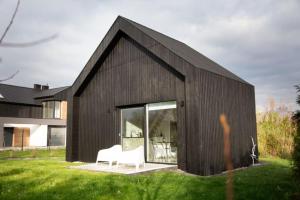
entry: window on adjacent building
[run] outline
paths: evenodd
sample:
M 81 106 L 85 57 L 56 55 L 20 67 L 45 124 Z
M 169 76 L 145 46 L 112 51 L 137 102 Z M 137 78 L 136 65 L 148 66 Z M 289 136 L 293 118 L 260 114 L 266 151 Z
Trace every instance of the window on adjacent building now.
M 60 106 L 61 102 L 59 101 L 47 101 L 42 103 L 43 107 L 43 118 L 61 118 L 61 104 Z
M 57 101 L 55 101 L 54 112 L 54 118 L 61 118 L 61 102 Z
M 63 127 L 49 126 L 48 133 L 48 146 L 65 146 L 66 138 L 66 127 Z

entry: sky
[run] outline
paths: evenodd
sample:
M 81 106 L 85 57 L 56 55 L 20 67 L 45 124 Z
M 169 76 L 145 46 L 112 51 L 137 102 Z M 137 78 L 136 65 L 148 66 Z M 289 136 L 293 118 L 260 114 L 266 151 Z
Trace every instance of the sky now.
M 21 0 L 20 7 L 13 24 L 3 42 L 25 42 L 47 37 L 54 34 L 59 35 L 55 39 L 37 46 L 22 48 L 14 48 L 0 47 L 0 79 L 8 76 L 19 70 L 18 74 L 12 79 L 4 83 L 32 87 L 34 83 L 48 84 L 52 87 L 72 85 L 74 81 L 118 15 L 123 16 L 167 35 L 185 43 L 213 60 L 255 86 L 256 104 L 258 112 L 265 109 L 270 99 L 274 99 L 277 106 L 284 104 L 291 110 L 299 109 L 295 103 L 296 95 L 295 85 L 300 83 L 300 0 L 260 0 L 256 1 L 230 0 L 217 1 L 213 0 L 188 0 L 184 1 L 164 0 L 154 0 L 150 1 L 134 0 L 129 1 L 99 0 L 80 1 L 76 0 Z M 4 31 L 16 6 L 17 0 L 0 0 L 0 35 Z

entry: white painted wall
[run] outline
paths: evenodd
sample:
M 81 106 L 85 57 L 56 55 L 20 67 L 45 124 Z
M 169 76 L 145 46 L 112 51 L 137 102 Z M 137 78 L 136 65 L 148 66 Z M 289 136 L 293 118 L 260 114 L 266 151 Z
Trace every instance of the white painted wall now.
M 30 127 L 30 141 L 29 146 L 47 146 L 47 138 L 48 126 L 46 125 L 34 125 Z

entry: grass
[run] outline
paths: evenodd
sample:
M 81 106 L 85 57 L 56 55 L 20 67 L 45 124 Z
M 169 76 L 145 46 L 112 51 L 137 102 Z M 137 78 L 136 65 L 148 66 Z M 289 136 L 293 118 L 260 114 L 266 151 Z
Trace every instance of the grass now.
M 162 199 L 225 199 L 225 184 L 226 176 L 222 175 L 206 177 L 191 176 L 173 171 L 165 172 L 158 172 L 141 175 L 130 176 L 91 172 L 72 169 L 66 167 L 75 164 L 62 161 L 63 157 L 56 159 L 48 159 L 47 152 L 35 152 L 38 159 L 28 160 L 6 160 L 7 156 L 7 152 L 0 152 L 0 199 L 70 199 L 74 200 L 79 199 L 143 199 L 147 200 Z M 250 168 L 234 172 L 234 199 L 289 199 L 292 193 L 299 192 L 299 187 L 293 182 L 290 165 L 289 161 L 276 158 L 268 158 L 262 160 L 268 164 L 262 166 Z M 28 152 L 18 153 L 19 157 L 25 157 Z M 56 155 L 63 155 L 62 150 L 53 150 L 58 151 Z
M 65 155 L 65 149 L 54 149 L 49 150 L 45 149 L 43 150 L 39 150 L 33 149 L 33 150 L 15 151 L 10 150 L 4 151 L 0 151 L 0 160 L 7 159 L 12 159 L 29 158 L 57 158 L 64 159 Z

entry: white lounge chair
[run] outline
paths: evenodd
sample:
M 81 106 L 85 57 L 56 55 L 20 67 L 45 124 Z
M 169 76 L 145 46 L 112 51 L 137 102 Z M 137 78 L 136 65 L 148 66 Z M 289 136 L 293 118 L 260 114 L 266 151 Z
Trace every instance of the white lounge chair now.
M 136 166 L 136 170 L 138 170 L 140 165 L 143 164 L 144 168 L 145 166 L 144 152 L 144 148 L 143 146 L 139 146 L 139 147 L 133 150 L 125 151 L 121 152 L 121 153 L 117 161 L 117 169 L 120 163 L 121 164 L 129 164 L 134 165 Z
M 112 167 L 112 163 L 117 161 L 119 156 L 122 152 L 122 148 L 121 145 L 115 145 L 111 147 L 111 148 L 99 150 L 97 157 L 96 164 L 97 165 L 99 161 L 104 161 L 109 162 L 109 166 L 110 168 Z

